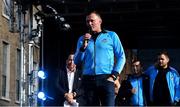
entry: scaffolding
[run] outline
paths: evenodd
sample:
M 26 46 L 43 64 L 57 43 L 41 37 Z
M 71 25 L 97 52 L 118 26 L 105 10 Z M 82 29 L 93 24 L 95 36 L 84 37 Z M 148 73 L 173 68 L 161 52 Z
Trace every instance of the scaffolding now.
M 43 51 L 44 53 L 43 47 L 44 49 L 43 32 L 43 22 L 45 17 L 49 17 L 54 18 L 61 27 L 60 29 L 65 30 L 66 30 L 70 29 L 70 25 L 67 23 L 65 23 L 65 21 L 64 17 L 60 16 L 56 10 L 57 9 L 55 9 L 49 5 L 45 4 L 45 6 L 43 3 L 40 5 L 34 5 L 34 1 L 28 0 L 10 0 L 10 5 L 6 5 L 10 17 L 9 22 L 9 31 L 12 32 L 18 32 L 20 37 L 20 41 L 21 59 L 21 66 L 20 73 L 21 71 L 20 78 L 20 107 L 27 106 L 31 107 L 38 106 L 38 95 L 39 89 L 44 90 L 44 81 L 39 79 L 38 76 L 38 71 L 40 70 L 39 63 L 38 66 L 34 67 L 34 47 L 38 45 L 40 49 L 39 53 L 41 53 L 41 59 L 39 59 L 39 61 L 41 60 L 41 70 L 44 70 Z M 52 11 L 49 13 L 44 13 L 41 6 L 42 4 L 48 9 Z M 39 105 L 44 106 L 44 101 L 41 101 Z M 46 97 L 52 100 L 53 98 L 48 96 Z M 41 37 L 41 42 L 40 40 Z
M 37 26 L 36 23 L 33 22 L 33 4 L 23 5 L 24 4 L 20 3 L 24 1 L 10 0 L 10 1 L 9 5 L 7 5 L 5 6 L 7 11 L 9 14 L 9 31 L 15 33 L 13 32 L 19 33 L 20 39 L 21 60 L 20 77 L 20 105 L 21 107 L 26 106 L 30 106 L 28 107 L 34 106 L 32 107 L 37 106 L 37 101 L 38 83 L 39 82 L 38 79 L 37 74 L 39 66 L 34 67 L 33 62 L 34 64 L 34 59 L 33 61 L 34 55 L 34 46 L 38 45 L 31 39 L 30 40 L 32 33 L 32 27 L 36 27 Z M 27 68 L 28 66 L 28 70 Z

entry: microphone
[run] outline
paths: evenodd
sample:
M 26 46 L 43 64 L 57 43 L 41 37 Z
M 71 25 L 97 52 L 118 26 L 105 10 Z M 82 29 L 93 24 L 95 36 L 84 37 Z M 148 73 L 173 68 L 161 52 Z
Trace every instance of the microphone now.
M 86 48 L 91 37 L 91 34 L 87 33 L 84 35 L 83 45 L 84 49 Z
M 89 41 L 89 39 L 84 39 L 84 43 L 88 43 Z
M 91 34 L 87 33 L 86 33 L 83 38 L 83 43 L 80 49 L 80 51 L 84 52 L 88 44 L 90 37 L 91 39 Z
M 89 40 L 90 39 L 84 39 L 83 42 L 82 47 L 81 45 L 80 51 L 84 52 L 88 44 Z

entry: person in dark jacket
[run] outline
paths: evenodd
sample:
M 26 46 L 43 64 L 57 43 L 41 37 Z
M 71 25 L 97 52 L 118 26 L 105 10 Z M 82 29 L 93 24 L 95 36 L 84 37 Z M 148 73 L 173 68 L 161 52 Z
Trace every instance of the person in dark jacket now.
M 129 81 L 125 80 L 122 80 L 118 93 L 115 99 L 115 105 L 118 106 L 130 106 L 130 99 L 132 96 L 133 95 L 131 91 L 132 90 L 132 86 Z
M 83 89 L 81 87 L 81 71 L 77 69 L 73 59 L 74 59 L 74 54 L 70 54 L 66 62 L 66 66 L 59 71 L 58 79 L 57 82 L 56 86 L 58 91 L 57 92 L 57 96 L 56 94 L 57 100 L 57 102 L 59 106 L 63 106 L 64 104 L 68 105 L 77 106 L 77 105 L 82 106 L 84 102 L 82 97 L 83 93 Z

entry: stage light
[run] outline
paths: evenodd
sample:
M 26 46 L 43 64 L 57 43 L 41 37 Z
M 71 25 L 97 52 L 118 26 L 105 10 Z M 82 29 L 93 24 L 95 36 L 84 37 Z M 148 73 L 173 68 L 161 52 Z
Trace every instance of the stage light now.
M 45 79 L 46 77 L 46 75 L 44 71 L 40 70 L 39 72 L 38 70 L 38 77 L 42 79 Z
M 46 96 L 44 92 L 39 92 L 38 94 L 38 98 L 42 100 L 46 100 Z
M 59 21 L 60 22 L 65 22 L 65 18 L 58 15 L 59 16 L 55 16 L 55 20 Z
M 63 26 L 64 28 L 69 29 L 72 27 L 67 23 L 64 23 Z
M 72 28 L 71 27 L 68 23 L 63 23 L 59 25 L 61 30 L 64 31 L 68 31 Z

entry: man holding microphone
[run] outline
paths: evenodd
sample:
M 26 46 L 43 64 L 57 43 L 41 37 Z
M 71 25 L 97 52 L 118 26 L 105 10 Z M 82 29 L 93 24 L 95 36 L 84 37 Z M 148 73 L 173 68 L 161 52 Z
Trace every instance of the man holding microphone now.
M 115 104 L 114 82 L 115 81 L 122 70 L 125 64 L 125 55 L 123 47 L 120 40 L 118 36 L 115 32 L 101 29 L 102 20 L 100 14 L 95 11 L 89 13 L 86 17 L 86 23 L 89 29 L 89 32 L 79 38 L 77 43 L 77 47 L 75 55 L 75 64 L 78 65 L 82 66 L 82 74 L 83 72 L 82 85 L 83 85 L 85 94 L 84 95 L 86 101 L 86 105 L 89 106 L 114 106 Z

